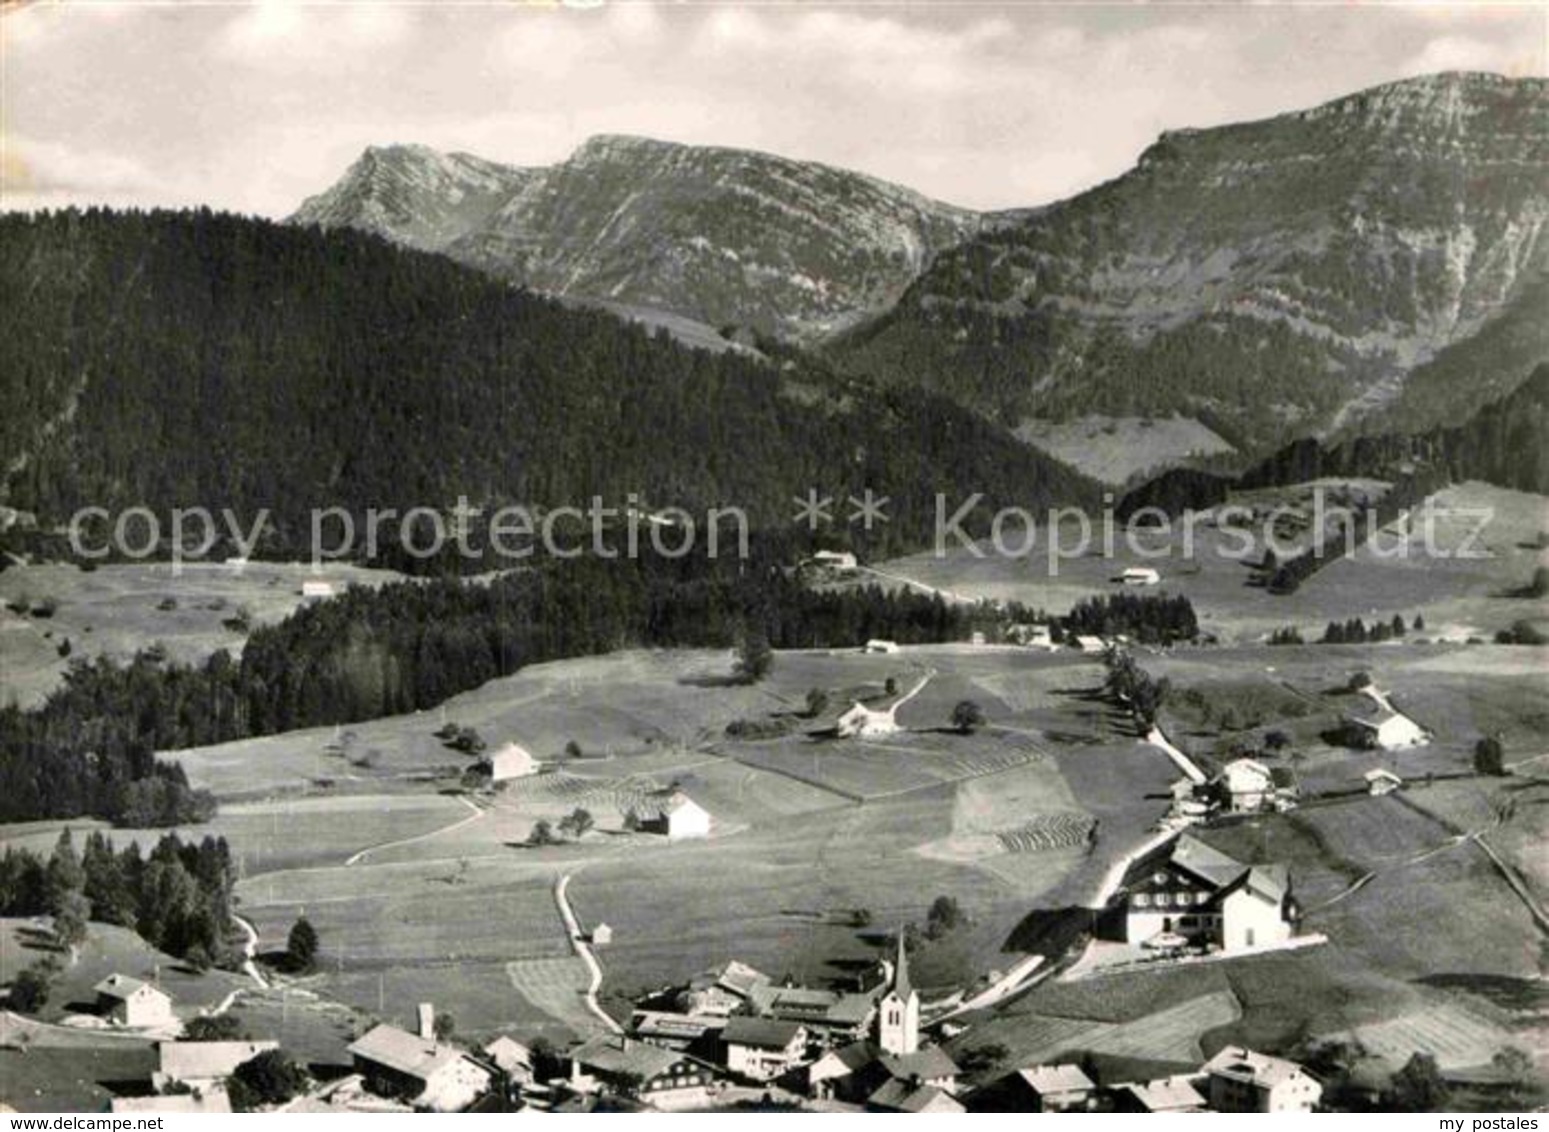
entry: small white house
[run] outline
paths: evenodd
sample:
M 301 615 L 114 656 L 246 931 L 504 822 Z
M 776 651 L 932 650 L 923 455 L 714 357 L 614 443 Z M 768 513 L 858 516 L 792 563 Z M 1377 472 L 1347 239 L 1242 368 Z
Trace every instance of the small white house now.
M 1404 784 L 1403 779 L 1398 775 L 1384 768 L 1376 768 L 1365 773 L 1363 777 L 1366 783 L 1369 794 L 1373 796 L 1382 796 L 1393 792 L 1401 788 Z
M 1398 712 L 1383 709 L 1368 713 L 1352 714 L 1348 719 L 1361 745 L 1372 749 L 1391 750 L 1402 749 L 1425 745 L 1430 739 L 1423 728 L 1406 716 Z
M 599 923 L 592 930 L 590 934 L 590 942 L 595 947 L 603 947 L 611 945 L 613 938 L 613 929 L 607 923 Z
M 1076 636 L 1076 645 L 1082 653 L 1093 655 L 1102 654 L 1107 646 L 1101 637 L 1086 635 Z
M 1129 567 L 1124 570 L 1119 579 L 1122 584 L 1133 586 L 1153 586 L 1159 584 L 1161 580 L 1160 573 L 1153 567 Z
M 302 597 L 308 601 L 321 601 L 335 596 L 335 586 L 329 580 L 303 580 L 301 591 Z
M 526 749 L 514 742 L 508 742 L 487 757 L 485 761 L 490 773 L 491 781 L 495 783 L 533 775 L 539 771 L 539 763 Z
M 734 1016 L 727 1020 L 721 1036 L 727 1070 L 742 1077 L 760 1082 L 773 1080 L 800 1063 L 808 1043 L 808 1033 L 804 1026 L 796 1022 L 745 1016 Z
M 171 998 L 157 987 L 130 976 L 114 973 L 101 980 L 93 989 L 97 995 L 98 1012 L 123 1026 L 136 1027 L 150 1027 L 168 1024 L 176 1021 Z
M 1256 812 L 1272 807 L 1276 796 L 1276 787 L 1270 770 L 1260 762 L 1247 758 L 1241 758 L 1227 764 L 1216 781 L 1225 804 L 1232 813 Z
M 870 639 L 865 644 L 864 649 L 865 653 L 888 654 L 894 654 L 900 651 L 897 642 L 884 639 Z
M 712 821 L 710 813 L 680 790 L 674 790 L 660 802 L 658 812 L 642 821 L 642 829 L 663 834 L 671 841 L 709 838 Z

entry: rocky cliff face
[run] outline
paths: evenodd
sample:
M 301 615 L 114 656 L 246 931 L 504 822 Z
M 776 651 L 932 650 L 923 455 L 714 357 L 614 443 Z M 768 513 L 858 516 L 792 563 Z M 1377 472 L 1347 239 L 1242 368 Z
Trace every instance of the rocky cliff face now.
M 465 153 L 443 154 L 422 145 L 369 147 L 333 187 L 305 201 L 290 219 L 295 223 L 357 228 L 423 250 L 440 251 L 453 241 L 479 227 L 516 192 L 537 177 L 537 171 L 503 166 Z
M 692 147 L 632 137 L 604 136 L 591 139 L 563 163 L 539 170 L 519 170 L 414 146 L 368 151 L 335 187 L 305 203 L 291 221 L 361 228 L 419 247 L 439 251 L 493 274 L 554 294 L 664 310 L 716 327 L 740 326 L 804 341 L 830 334 L 892 305 L 939 251 L 979 229 L 979 217 L 885 182 L 824 166 L 741 150 Z
M 1182 413 L 1203 419 L 1250 449 L 1273 445 L 1288 435 L 1344 428 L 1401 408 L 1413 418 L 1445 416 L 1470 406 L 1473 390 L 1426 381 L 1422 406 L 1406 388 L 1407 376 L 1482 336 L 1511 341 L 1511 350 L 1461 351 L 1507 386 L 1549 353 L 1549 335 L 1530 311 L 1549 271 L 1549 83 L 1484 75 L 1448 74 L 1397 83 L 1261 122 L 1165 134 L 1119 179 L 1041 212 L 983 232 L 938 259 L 892 312 L 845 344 L 851 359 L 866 369 L 939 387 L 1011 422 L 1030 416 Z

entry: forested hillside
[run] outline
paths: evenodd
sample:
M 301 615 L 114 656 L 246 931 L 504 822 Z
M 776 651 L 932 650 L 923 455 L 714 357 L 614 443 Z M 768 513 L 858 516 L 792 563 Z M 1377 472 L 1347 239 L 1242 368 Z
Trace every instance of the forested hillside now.
M 1122 498 L 1116 512 L 1125 518 L 1144 507 L 1159 507 L 1173 515 L 1187 508 L 1204 509 L 1223 502 L 1233 488 L 1250 489 L 1303 483 L 1324 477 L 1392 479 L 1418 469 L 1432 481 L 1478 480 L 1519 491 L 1549 494 L 1549 459 L 1543 439 L 1549 435 L 1549 364 L 1540 364 L 1526 381 L 1509 394 L 1483 407 L 1468 420 L 1454 427 L 1436 428 L 1414 435 L 1391 433 L 1358 437 L 1330 444 L 1311 438 L 1295 441 L 1235 478 L 1191 469 L 1174 469 L 1134 489 Z
M 868 487 L 892 498 L 891 523 L 875 532 L 877 552 L 919 545 L 933 521 L 935 492 L 1034 507 L 1095 500 L 1095 486 L 968 412 L 926 392 L 841 384 L 799 360 L 777 368 L 747 358 L 690 351 L 600 313 L 571 310 L 447 261 L 350 231 L 323 232 L 210 213 L 72 213 L 0 216 L 0 357 L 2 501 L 56 524 L 82 506 L 231 507 L 243 516 L 271 507 L 276 536 L 262 554 L 303 554 L 311 508 L 451 507 L 462 493 L 475 505 L 584 506 L 594 494 L 617 505 L 632 491 L 655 506 L 743 506 L 755 525 L 789 522 L 793 498 L 814 487 L 841 500 Z

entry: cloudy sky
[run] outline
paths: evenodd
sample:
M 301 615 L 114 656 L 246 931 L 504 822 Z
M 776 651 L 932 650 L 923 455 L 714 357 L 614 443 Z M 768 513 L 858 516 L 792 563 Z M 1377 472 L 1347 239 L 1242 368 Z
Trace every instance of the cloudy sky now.
M 368 143 L 419 142 L 518 164 L 555 162 L 592 133 L 615 132 L 760 149 L 857 168 L 971 207 L 1030 205 L 1057 198 L 1123 171 L 1160 130 L 1266 116 L 1395 79 L 1451 68 L 1544 75 L 1549 11 L 1543 4 L 1246 3 L 1202 4 L 985 3 L 975 0 L 899 3 L 672 3 L 572 0 L 568 3 L 152 3 L 87 1 L 7 3 L 0 24 L 3 202 L 9 209 L 92 202 L 211 206 L 278 217 L 332 181 Z

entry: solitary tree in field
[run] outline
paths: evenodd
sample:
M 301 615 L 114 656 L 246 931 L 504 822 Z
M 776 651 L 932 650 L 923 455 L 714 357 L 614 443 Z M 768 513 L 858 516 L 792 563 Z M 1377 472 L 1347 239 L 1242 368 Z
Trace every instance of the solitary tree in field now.
M 311 971 L 314 965 L 320 941 L 315 929 L 303 914 L 293 925 L 287 937 L 286 955 L 290 966 L 296 971 Z
M 561 832 L 568 834 L 578 839 L 595 826 L 594 817 L 585 808 L 577 807 L 572 813 L 561 820 L 560 827 Z
M 47 1002 L 50 991 L 49 979 L 44 970 L 36 966 L 29 966 L 18 973 L 13 980 L 7 998 L 8 1006 L 16 1012 L 26 1014 L 36 1014 Z
M 829 706 L 829 696 L 825 691 L 819 688 L 811 688 L 807 694 L 806 699 L 806 713 L 809 718 L 820 716 Z
M 767 637 L 759 630 L 751 629 L 744 633 L 738 644 L 735 666 L 736 675 L 744 683 L 756 683 L 767 675 L 773 663 L 773 653 Z
M 1393 1077 L 1384 1097 L 1386 1108 L 1402 1112 L 1445 1112 L 1450 1099 L 1449 1091 L 1433 1055 L 1416 1052 Z
M 952 931 L 965 922 L 966 918 L 956 899 L 948 895 L 941 895 L 934 900 L 927 913 L 926 936 L 931 939 L 936 939 Z
M 1474 751 L 1474 770 L 1479 774 L 1498 777 L 1505 775 L 1504 754 L 1502 745 L 1497 737 L 1485 736 L 1476 743 Z
M 951 721 L 954 728 L 962 734 L 971 734 L 986 722 L 983 710 L 975 701 L 963 700 L 956 704 L 952 712 Z

